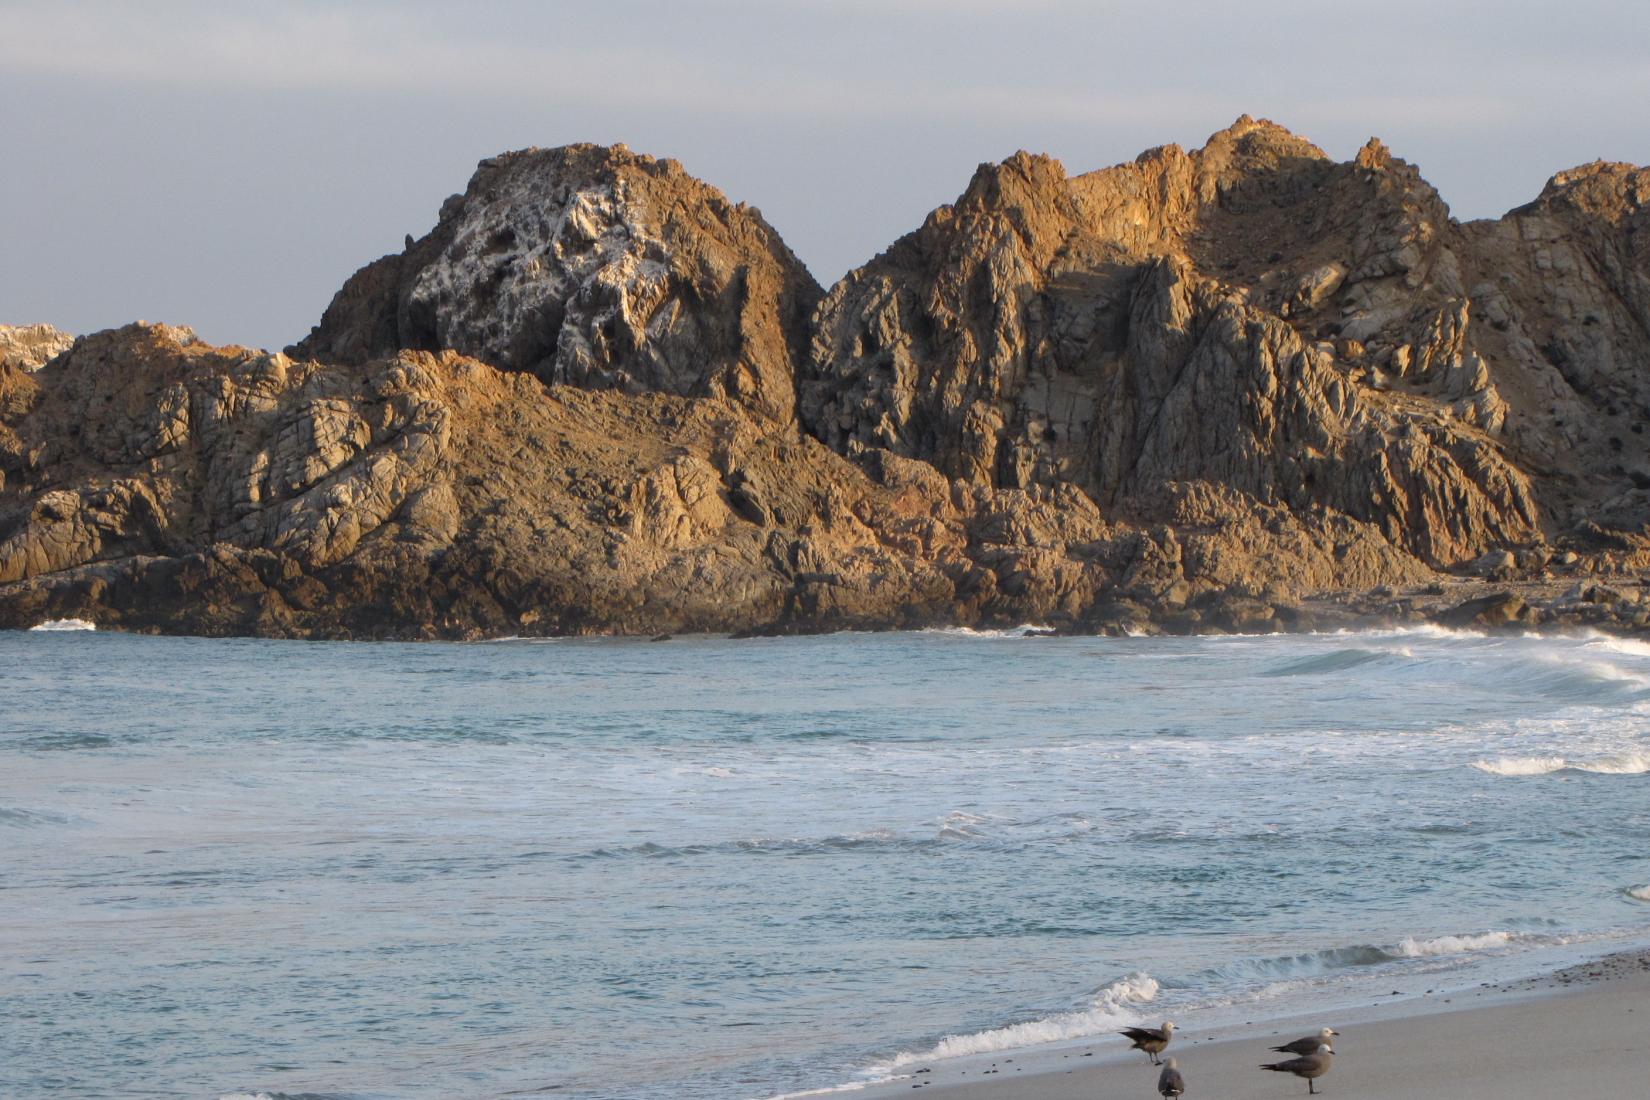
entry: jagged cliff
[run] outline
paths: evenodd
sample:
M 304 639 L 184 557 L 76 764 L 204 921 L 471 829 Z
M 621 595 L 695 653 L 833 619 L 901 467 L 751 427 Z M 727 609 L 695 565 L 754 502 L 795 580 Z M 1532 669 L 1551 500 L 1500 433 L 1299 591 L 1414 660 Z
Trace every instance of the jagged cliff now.
M 75 615 L 130 629 L 330 636 L 462 636 L 535 632 L 749 630 L 1039 621 L 1072 630 L 1275 629 L 1377 617 L 1645 627 L 1636 580 L 1650 561 L 1650 270 L 1644 238 L 1650 171 L 1600 163 L 1557 175 L 1536 201 L 1494 222 L 1458 223 L 1419 173 L 1373 141 L 1344 165 L 1274 124 L 1245 117 L 1192 153 L 1166 146 L 1125 165 L 1071 178 L 1055 160 L 1023 154 L 980 169 L 959 199 L 824 294 L 763 219 L 667 162 L 592 145 L 514 153 L 486 161 L 428 235 L 352 276 L 309 336 L 283 353 L 205 346 L 184 329 L 137 324 L 74 342 L 0 328 L 0 626 Z
M 1510 432 L 1503 388 L 1583 400 L 1550 363 L 1506 354 L 1523 329 L 1508 295 L 1473 284 L 1500 326 L 1480 339 L 1464 279 L 1495 266 L 1483 234 L 1453 224 L 1434 190 L 1374 142 L 1350 164 L 1335 164 L 1315 147 L 1274 125 L 1245 118 L 1191 154 L 1170 145 L 1129 164 L 1069 179 L 1056 161 L 1023 154 L 980 170 L 960 200 L 833 289 L 821 309 L 801 405 L 804 419 L 837 448 L 888 447 L 978 484 L 1076 483 L 1105 504 L 1144 510 L 1174 481 L 1212 481 L 1296 509 L 1329 508 L 1378 526 L 1387 538 L 1434 565 L 1453 565 L 1494 545 L 1533 540 L 1544 529 L 1530 475 L 1520 464 L 1534 410 L 1520 409 Z M 1568 517 L 1569 487 L 1550 478 L 1551 506 Z M 1598 287 L 1592 308 L 1622 313 L 1615 293 Z

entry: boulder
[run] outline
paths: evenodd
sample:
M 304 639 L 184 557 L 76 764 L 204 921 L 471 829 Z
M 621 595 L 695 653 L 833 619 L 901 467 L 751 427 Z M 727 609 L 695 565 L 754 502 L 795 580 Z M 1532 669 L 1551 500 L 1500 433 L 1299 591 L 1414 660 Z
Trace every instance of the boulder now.
M 1524 616 L 1527 609 L 1526 602 L 1518 595 L 1508 592 L 1500 592 L 1464 601 L 1437 616 L 1438 620 L 1447 626 L 1499 628 L 1519 622 Z

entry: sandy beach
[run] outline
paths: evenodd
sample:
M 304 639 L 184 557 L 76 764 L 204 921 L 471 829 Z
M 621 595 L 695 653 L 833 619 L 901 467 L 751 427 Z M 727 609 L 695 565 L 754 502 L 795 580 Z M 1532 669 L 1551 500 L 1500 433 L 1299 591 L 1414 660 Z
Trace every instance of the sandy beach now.
M 1529 981 L 1414 998 L 1346 1013 L 1338 1019 L 1277 1019 L 1219 1031 L 1199 1030 L 1195 1019 L 1186 1019 L 1170 1050 L 1186 1080 L 1186 1096 L 1254 1100 L 1308 1095 L 1306 1081 L 1258 1070 L 1258 1064 L 1283 1058 L 1267 1049 L 1329 1025 L 1341 1030 L 1334 1070 L 1316 1083 L 1319 1094 L 1373 1100 L 1431 1097 L 1471 1100 L 1588 1096 L 1643 1097 L 1650 1077 L 1650 951 L 1618 954 Z M 1120 1038 L 1102 1037 L 1089 1042 L 914 1066 L 910 1074 L 855 1094 L 866 1097 L 909 1096 L 915 1091 L 952 1100 L 1093 1100 L 1098 1097 L 1155 1097 L 1158 1070 Z

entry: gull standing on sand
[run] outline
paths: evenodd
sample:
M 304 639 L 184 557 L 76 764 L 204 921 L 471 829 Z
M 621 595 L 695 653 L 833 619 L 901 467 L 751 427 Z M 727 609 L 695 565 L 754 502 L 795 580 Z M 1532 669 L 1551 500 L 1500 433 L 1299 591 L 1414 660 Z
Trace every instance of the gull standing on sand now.
M 1290 1073 L 1298 1077 L 1308 1080 L 1310 1094 L 1315 1094 L 1315 1079 L 1326 1074 L 1332 1066 L 1334 1052 L 1328 1045 L 1320 1044 L 1315 1053 L 1271 1064 L 1262 1064 L 1260 1068 L 1276 1072 Z
M 1305 1056 L 1315 1054 L 1322 1047 L 1327 1047 L 1333 1050 L 1333 1037 L 1340 1036 L 1339 1032 L 1324 1026 L 1316 1036 L 1308 1036 L 1289 1043 L 1268 1048 L 1276 1052 Z
M 1176 1025 L 1166 1020 L 1160 1029 L 1131 1027 L 1121 1030 L 1121 1034 L 1132 1041 L 1132 1048 L 1147 1052 L 1153 1065 L 1161 1064 L 1157 1056 L 1169 1043 Z
M 1165 1098 L 1176 1098 L 1182 1096 L 1185 1090 L 1184 1078 L 1178 1070 L 1176 1059 L 1171 1057 L 1164 1060 L 1164 1067 L 1160 1075 L 1158 1085 L 1158 1093 Z

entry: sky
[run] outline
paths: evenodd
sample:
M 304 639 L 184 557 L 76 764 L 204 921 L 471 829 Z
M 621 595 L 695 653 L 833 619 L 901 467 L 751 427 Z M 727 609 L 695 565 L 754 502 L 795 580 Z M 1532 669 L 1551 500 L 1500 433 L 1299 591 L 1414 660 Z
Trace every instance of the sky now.
M 1056 155 L 1073 174 L 1131 159 L 1145 148 L 1173 142 L 1192 149 L 1244 112 L 1278 121 L 1344 160 L 1374 134 L 1423 171 L 1460 218 L 1494 217 L 1533 198 L 1553 172 L 1598 158 L 1650 164 L 1650 5 L 1641 0 L 1290 2 L 1050 0 L 598 0 L 448 4 L 0 1 L 0 323 L 48 321 L 77 334 L 141 319 L 191 325 L 207 341 L 279 348 L 303 336 L 353 270 L 432 228 L 442 199 L 462 190 L 477 161 L 507 149 L 591 141 L 679 159 L 689 171 L 761 211 L 826 286 L 959 195 L 977 165 L 1024 149 Z

